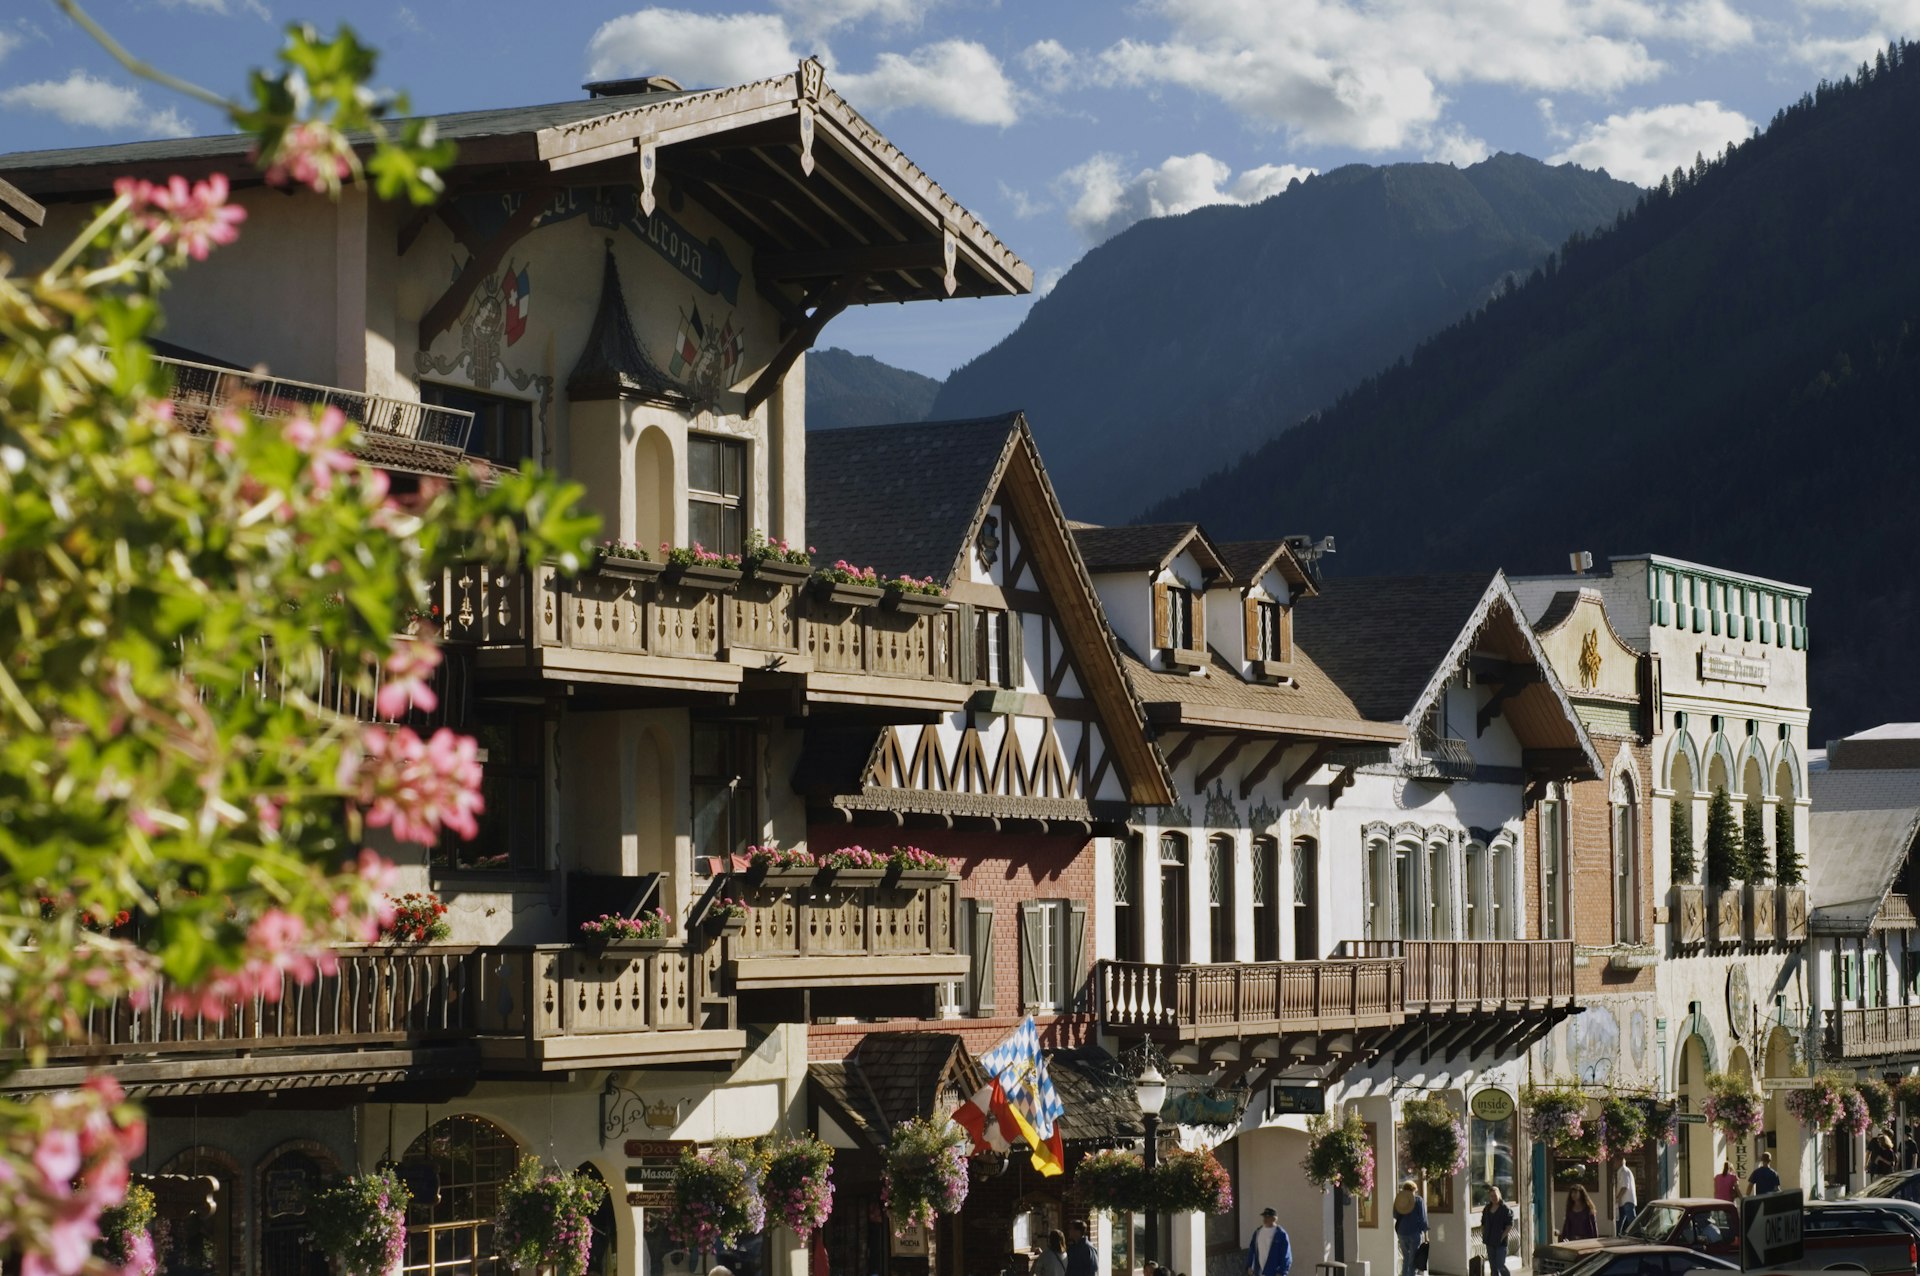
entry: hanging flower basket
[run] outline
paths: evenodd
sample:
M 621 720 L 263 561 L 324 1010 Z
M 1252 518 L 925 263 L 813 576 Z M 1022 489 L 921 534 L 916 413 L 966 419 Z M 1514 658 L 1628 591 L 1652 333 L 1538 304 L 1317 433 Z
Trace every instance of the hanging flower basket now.
M 1748 1078 L 1742 1075 L 1722 1072 L 1709 1075 L 1706 1084 L 1711 1094 L 1703 1109 L 1709 1123 L 1730 1138 L 1748 1137 L 1759 1132 L 1764 1124 L 1761 1102 Z
M 156 1214 L 156 1200 L 151 1190 L 139 1183 L 129 1187 L 122 1203 L 102 1211 L 97 1220 L 101 1236 L 99 1252 L 109 1265 L 119 1269 L 122 1276 L 156 1276 L 158 1262 L 152 1230 Z
M 1831 1130 L 1837 1128 L 1846 1115 L 1841 1093 L 1846 1080 L 1829 1072 L 1810 1077 L 1808 1086 L 1787 1092 L 1785 1103 L 1787 1110 L 1799 1120 L 1807 1131 Z
M 1648 1098 L 1636 1100 L 1645 1114 L 1647 1137 L 1655 1143 L 1673 1147 L 1678 1142 L 1679 1122 L 1677 1105 Z
M 1893 1091 L 1881 1080 L 1870 1077 L 1857 1082 L 1856 1088 L 1865 1104 L 1870 1121 L 1875 1124 L 1885 1123 L 1893 1117 Z
M 1601 1114 L 1601 1155 L 1603 1159 L 1610 1156 L 1630 1154 L 1640 1148 L 1647 1140 L 1647 1113 L 1642 1103 L 1636 1099 L 1618 1096 L 1610 1096 L 1603 1102 Z
M 1225 1215 L 1233 1209 L 1234 1199 L 1230 1177 L 1210 1151 L 1175 1151 L 1167 1155 L 1155 1166 L 1150 1185 L 1150 1202 L 1154 1208 L 1167 1212 L 1195 1212 L 1211 1215 Z
M 549 1268 L 555 1276 L 583 1276 L 590 1258 L 593 1234 L 592 1217 L 606 1196 L 606 1185 L 593 1175 L 566 1172 L 543 1164 L 537 1157 L 526 1156 L 500 1188 L 499 1207 L 495 1222 L 495 1242 L 500 1259 L 515 1270 L 536 1271 Z
M 1527 1132 L 1534 1141 L 1556 1151 L 1582 1137 L 1585 1128 L 1586 1094 L 1575 1082 L 1567 1081 L 1545 1085 L 1527 1085 L 1522 1088 L 1521 1098 L 1527 1114 Z
M 1863 1136 L 1872 1126 L 1869 1106 L 1858 1087 L 1849 1087 L 1841 1092 L 1841 1100 L 1845 1110 L 1837 1132 Z
M 1086 1157 L 1074 1172 L 1073 1191 L 1088 1210 L 1113 1214 L 1142 1211 L 1148 1203 L 1148 1179 L 1141 1154 L 1112 1147 L 1095 1152 Z
M 1894 1088 L 1895 1097 L 1909 1108 L 1910 1113 L 1920 1114 L 1920 1075 L 1902 1076 Z
M 883 1169 L 882 1197 L 898 1236 L 915 1227 L 930 1226 L 937 1215 L 957 1213 L 965 1202 L 969 1187 L 965 1133 L 944 1119 L 915 1118 L 896 1126 Z
M 1320 1188 L 1337 1188 L 1352 1196 L 1365 1197 L 1372 1193 L 1375 1180 L 1375 1154 L 1367 1138 L 1365 1124 L 1356 1110 L 1349 1110 L 1343 1119 L 1329 1114 L 1311 1117 L 1308 1123 L 1309 1147 L 1301 1165 L 1309 1182 Z
M 740 1237 L 761 1231 L 765 1223 L 765 1201 L 747 1163 L 731 1146 L 723 1145 L 703 1152 L 692 1148 L 684 1150 L 675 1171 L 672 1190 L 675 1200 L 665 1224 L 669 1234 L 688 1249 L 697 1251 L 736 1244 Z
M 1403 1105 L 1401 1123 L 1405 1139 L 1409 1167 L 1423 1178 L 1448 1177 L 1464 1169 L 1467 1157 L 1467 1142 L 1464 1121 L 1442 1099 L 1411 1100 Z
M 762 1181 L 762 1193 L 768 1213 L 805 1243 L 825 1222 L 832 1210 L 834 1195 L 831 1166 L 833 1150 L 811 1134 L 803 1134 L 795 1138 L 782 1140 L 771 1147 Z
M 383 1276 L 398 1269 L 404 1256 L 406 1235 L 405 1217 L 412 1195 L 393 1168 L 384 1166 L 368 1174 L 353 1176 L 315 1193 L 308 1204 L 307 1222 L 316 1247 L 331 1259 L 339 1276 Z

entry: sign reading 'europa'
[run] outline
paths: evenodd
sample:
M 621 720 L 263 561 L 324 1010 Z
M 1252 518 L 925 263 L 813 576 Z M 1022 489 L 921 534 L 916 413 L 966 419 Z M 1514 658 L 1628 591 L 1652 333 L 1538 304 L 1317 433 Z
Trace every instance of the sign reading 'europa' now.
M 1699 655 L 1700 667 L 1699 676 L 1703 679 L 1765 687 L 1770 681 L 1770 665 L 1766 659 L 1740 656 L 1731 653 L 1701 651 Z

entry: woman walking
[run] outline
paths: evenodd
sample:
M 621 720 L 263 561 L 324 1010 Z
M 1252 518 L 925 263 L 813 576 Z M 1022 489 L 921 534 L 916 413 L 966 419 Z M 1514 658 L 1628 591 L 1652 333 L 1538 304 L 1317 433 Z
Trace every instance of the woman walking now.
M 1417 1254 L 1428 1233 L 1428 1215 L 1425 1201 L 1419 1194 L 1414 1180 L 1408 1179 L 1402 1183 L 1393 1203 L 1394 1226 L 1401 1258 L 1400 1276 L 1415 1276 Z
M 1597 1219 L 1590 1199 L 1584 1187 L 1576 1185 L 1569 1190 L 1565 1216 L 1559 1238 L 1563 1241 L 1598 1238 Z
M 1067 1276 L 1067 1252 L 1065 1236 L 1061 1230 L 1055 1228 L 1048 1233 L 1045 1246 L 1035 1262 L 1034 1276 Z
M 1512 1210 L 1505 1202 L 1499 1186 L 1489 1186 L 1489 1200 L 1481 1213 L 1482 1240 L 1487 1252 L 1489 1276 L 1507 1276 L 1506 1264 L 1511 1233 L 1514 1221 Z

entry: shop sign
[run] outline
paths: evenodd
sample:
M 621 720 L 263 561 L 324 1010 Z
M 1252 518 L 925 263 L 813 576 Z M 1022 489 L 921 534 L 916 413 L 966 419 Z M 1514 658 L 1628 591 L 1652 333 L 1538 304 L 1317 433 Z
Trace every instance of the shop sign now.
M 1780 1091 L 1811 1089 L 1815 1083 L 1812 1077 L 1784 1077 L 1782 1078 L 1763 1078 L 1761 1083 L 1763 1092 L 1768 1094 Z
M 1684 1125 L 1697 1124 L 1705 1124 L 1707 1120 L 1705 1113 L 1682 1112 L 1677 1114 L 1677 1122 Z
M 1486 1088 L 1473 1095 L 1469 1103 L 1469 1110 L 1476 1119 L 1488 1122 L 1502 1122 L 1511 1118 L 1515 1111 L 1515 1101 L 1507 1091 L 1495 1088 Z
M 1270 1089 L 1269 1110 L 1270 1115 L 1288 1115 L 1293 1114 L 1320 1115 L 1326 1112 L 1326 1092 L 1324 1087 L 1316 1085 L 1302 1085 L 1273 1082 Z
M 1701 651 L 1699 655 L 1700 677 L 1704 680 L 1711 680 L 1763 687 L 1769 686 L 1770 667 L 1767 659 L 1740 656 L 1725 652 Z
M 629 1187 L 643 1194 L 656 1193 L 670 1189 L 682 1151 L 695 1146 L 692 1140 L 636 1140 L 627 1140 L 624 1147 L 626 1155 L 635 1162 L 625 1169 L 625 1180 Z
M 629 1191 L 626 1196 L 626 1202 L 629 1206 L 660 1210 L 669 1209 L 674 1205 L 674 1194 L 670 1191 Z

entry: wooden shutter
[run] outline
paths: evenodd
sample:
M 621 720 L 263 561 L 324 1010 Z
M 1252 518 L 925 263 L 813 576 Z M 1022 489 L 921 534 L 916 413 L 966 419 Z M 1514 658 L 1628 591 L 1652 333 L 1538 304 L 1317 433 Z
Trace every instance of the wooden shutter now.
M 1064 902 L 1062 922 L 1065 929 L 1061 946 L 1062 963 L 1057 982 L 1060 998 L 1060 1009 L 1064 1012 L 1082 1011 L 1087 971 L 1085 967 L 1088 909 L 1085 901 L 1069 900 Z
M 970 959 L 967 1002 L 971 1012 L 977 1015 L 990 1015 L 995 1011 L 994 912 L 992 904 L 983 901 L 965 900 L 966 937 Z
M 953 656 L 956 680 L 962 684 L 969 684 L 976 680 L 978 665 L 979 630 L 974 606 L 968 603 L 959 603 L 954 618 Z
M 1035 901 L 1025 901 L 1020 904 L 1020 985 L 1021 1007 L 1023 1011 L 1032 1011 L 1038 1002 L 1040 985 L 1039 973 L 1048 956 L 1043 950 L 1042 937 L 1044 928 L 1041 913 L 1049 905 Z
M 1292 646 L 1293 620 L 1292 606 L 1288 603 L 1276 603 L 1275 650 L 1273 658 L 1282 662 L 1291 662 Z
M 1208 649 L 1207 632 L 1205 622 L 1206 589 L 1196 589 L 1191 591 L 1190 632 L 1188 636 L 1188 649 L 1203 652 Z
M 1022 670 L 1024 666 L 1024 654 L 1023 635 L 1020 612 L 1009 609 L 1005 614 L 1005 655 L 1002 684 L 1005 688 L 1016 689 L 1022 686 Z
M 1243 610 L 1243 628 L 1245 659 L 1251 661 L 1265 658 L 1268 654 L 1259 648 L 1259 602 L 1250 595 L 1244 597 Z
M 1153 585 L 1153 647 L 1162 649 L 1170 647 L 1168 583 L 1158 582 Z

